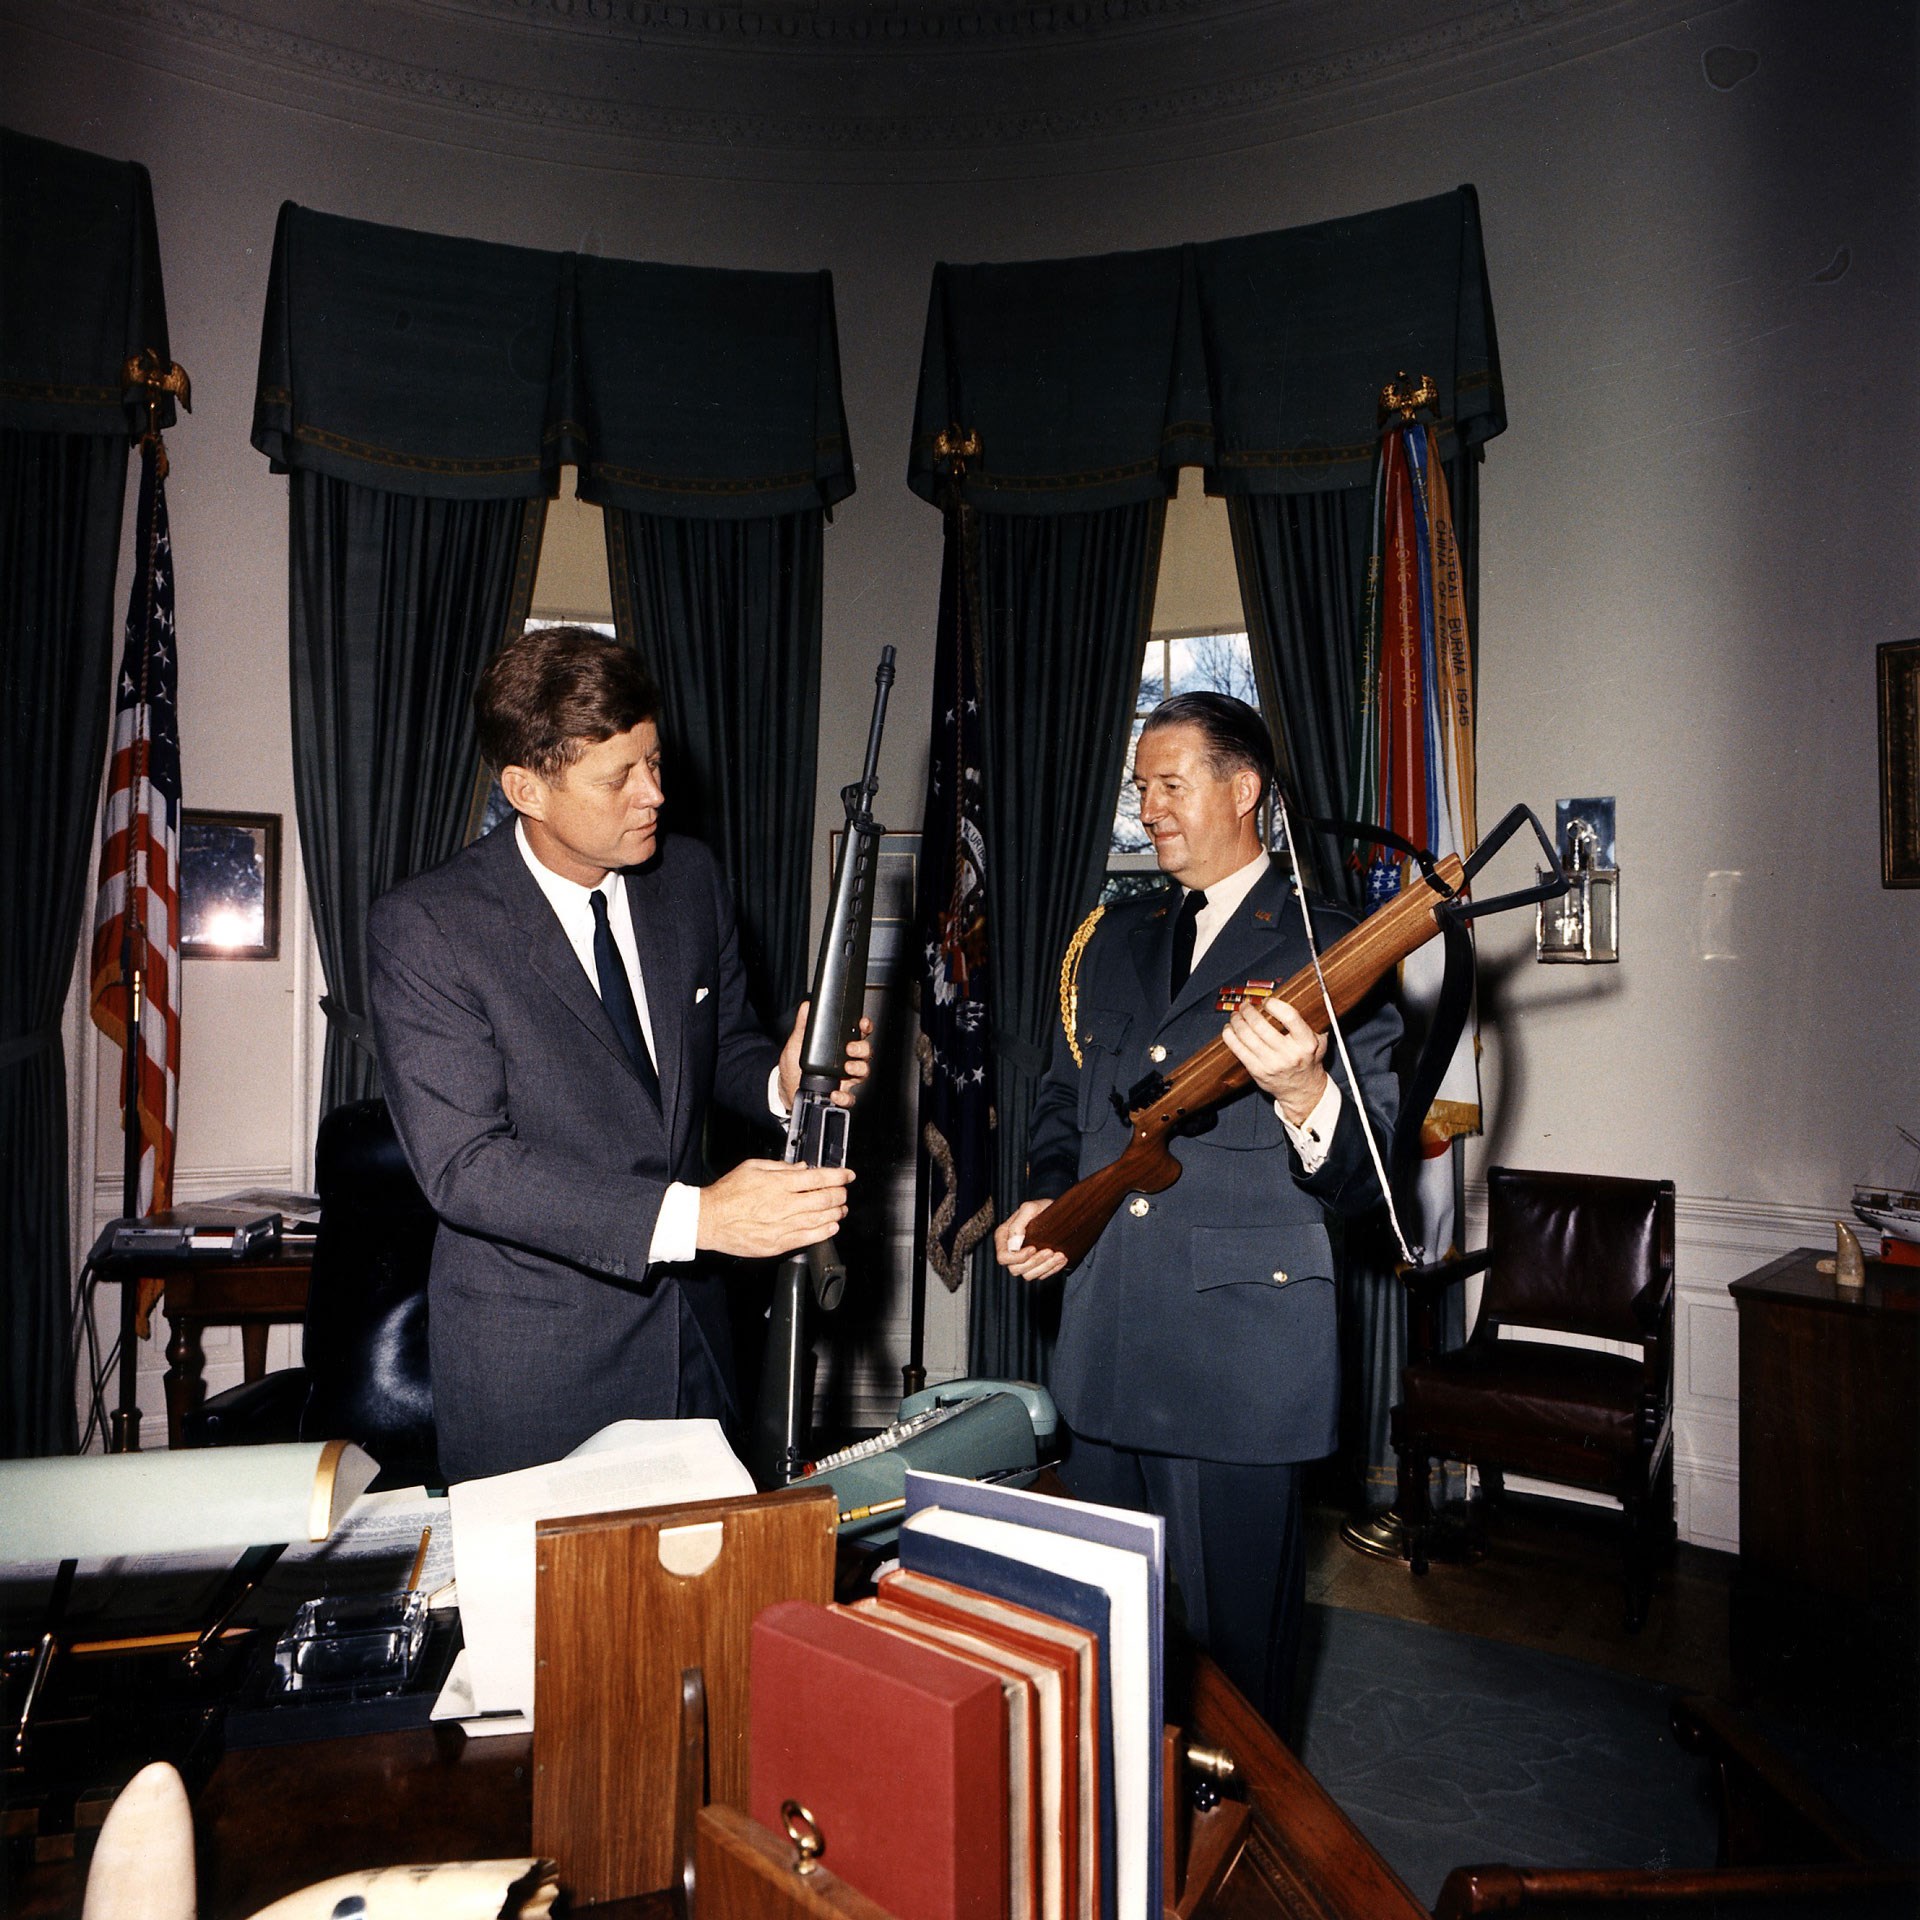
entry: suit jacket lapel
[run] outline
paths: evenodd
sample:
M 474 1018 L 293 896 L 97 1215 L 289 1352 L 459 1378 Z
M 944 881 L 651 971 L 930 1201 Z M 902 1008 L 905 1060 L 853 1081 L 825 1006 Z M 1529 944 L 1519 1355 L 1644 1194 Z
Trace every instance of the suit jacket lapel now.
M 1210 1002 L 1222 987 L 1240 985 L 1259 964 L 1270 963 L 1271 952 L 1281 936 L 1283 915 L 1288 903 L 1289 885 L 1277 866 L 1272 863 L 1207 949 L 1169 1011 L 1169 1018 L 1187 1011 L 1202 1002 Z
M 669 1142 L 675 1138 L 676 1117 L 684 1084 L 684 1041 L 687 1007 L 683 1004 L 692 987 L 682 957 L 675 916 L 665 899 L 659 862 L 646 869 L 628 869 L 624 873 L 625 889 L 645 985 L 656 1067 L 661 1086 L 662 1109 Z
M 1152 912 L 1130 932 L 1130 947 L 1140 980 L 1146 1007 L 1158 1014 L 1166 1008 L 1170 971 L 1173 922 L 1179 895 L 1172 891 L 1166 902 Z
M 488 837 L 504 841 L 504 853 L 494 861 L 493 880 L 506 921 L 524 934 L 528 961 L 535 972 L 567 1010 L 582 1022 L 626 1073 L 637 1080 L 633 1065 L 555 912 L 526 867 L 509 820 Z

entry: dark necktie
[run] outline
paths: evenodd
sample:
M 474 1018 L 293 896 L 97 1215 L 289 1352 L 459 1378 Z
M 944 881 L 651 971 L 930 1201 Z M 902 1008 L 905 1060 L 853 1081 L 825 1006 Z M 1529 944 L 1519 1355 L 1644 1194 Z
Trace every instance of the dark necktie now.
M 1176 917 L 1173 933 L 1170 972 L 1170 999 L 1177 998 L 1190 976 L 1196 937 L 1198 915 L 1208 903 L 1204 891 L 1190 890 L 1185 896 Z
M 661 1104 L 661 1091 L 657 1072 L 641 1027 L 629 977 L 613 936 L 605 893 L 597 889 L 589 893 L 594 919 L 593 946 L 600 996 L 606 1012 L 641 1081 L 657 1107 Z

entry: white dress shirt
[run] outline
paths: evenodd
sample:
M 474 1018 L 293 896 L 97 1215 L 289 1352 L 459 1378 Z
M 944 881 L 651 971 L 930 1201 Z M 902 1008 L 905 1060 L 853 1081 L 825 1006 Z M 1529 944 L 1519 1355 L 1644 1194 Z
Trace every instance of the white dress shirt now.
M 1264 850 L 1240 869 L 1205 889 L 1206 904 L 1195 917 L 1195 936 L 1192 963 L 1194 969 L 1225 924 L 1231 919 L 1271 863 Z M 1289 1120 L 1276 1099 L 1273 1106 L 1300 1160 L 1303 1172 L 1311 1176 L 1325 1163 L 1343 1104 L 1340 1088 L 1329 1073 L 1324 1094 L 1305 1122 L 1298 1126 Z

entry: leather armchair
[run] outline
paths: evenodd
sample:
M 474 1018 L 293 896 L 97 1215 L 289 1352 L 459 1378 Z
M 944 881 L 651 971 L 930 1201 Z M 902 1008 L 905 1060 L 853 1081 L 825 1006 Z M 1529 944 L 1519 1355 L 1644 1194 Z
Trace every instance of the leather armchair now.
M 1411 1297 L 1410 1355 L 1390 1427 L 1399 1469 L 1398 1509 L 1409 1530 L 1412 1571 L 1426 1572 L 1430 1460 L 1455 1458 L 1478 1466 L 1488 1497 L 1498 1499 L 1503 1471 L 1516 1471 L 1613 1495 L 1625 1509 L 1626 1626 L 1635 1632 L 1646 1618 L 1655 1558 L 1673 1540 L 1672 1377 L 1674 1197 L 1673 1183 L 1490 1168 L 1488 1242 L 1483 1250 L 1401 1275 Z M 1464 1347 L 1442 1353 L 1438 1311 L 1446 1290 L 1477 1271 L 1486 1274 L 1478 1322 Z M 1582 1334 L 1638 1346 L 1635 1357 L 1502 1334 L 1509 1327 Z
M 427 1350 L 427 1281 L 437 1220 L 410 1173 L 383 1100 L 345 1104 L 324 1116 L 316 1145 L 316 1179 L 321 1205 L 304 1329 L 304 1364 L 210 1398 L 190 1424 L 190 1443 L 218 1445 L 285 1439 L 352 1439 L 381 1463 L 383 1484 L 442 1484 L 436 1449 Z

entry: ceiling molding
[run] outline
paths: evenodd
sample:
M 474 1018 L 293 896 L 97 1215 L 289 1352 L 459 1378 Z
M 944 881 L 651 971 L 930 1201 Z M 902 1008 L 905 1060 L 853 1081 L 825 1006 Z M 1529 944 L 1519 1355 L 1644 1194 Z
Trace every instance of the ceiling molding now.
M 824 182 L 1022 178 L 1038 172 L 1087 173 L 1228 153 L 1473 91 L 1618 46 L 1701 14 L 1700 0 L 1489 0 L 1464 10 L 1443 0 L 1026 0 L 1020 4 L 882 6 L 844 0 L 399 0 L 374 8 L 344 0 L 67 0 L 53 8 L 0 0 L 21 25 L 243 96 L 458 147 L 645 174 Z

